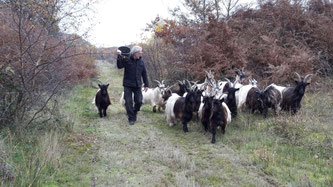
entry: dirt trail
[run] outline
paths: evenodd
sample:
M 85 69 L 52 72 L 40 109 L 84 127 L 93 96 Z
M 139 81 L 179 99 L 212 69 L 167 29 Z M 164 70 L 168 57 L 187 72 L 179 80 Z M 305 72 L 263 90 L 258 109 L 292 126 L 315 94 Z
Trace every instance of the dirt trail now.
M 108 110 L 108 117 L 101 119 L 93 119 L 88 123 L 95 124 L 95 136 L 99 138 L 96 144 L 97 150 L 94 160 L 93 167 L 91 174 L 91 185 L 94 186 L 276 186 L 276 182 L 253 166 L 251 164 L 246 157 L 233 150 L 223 143 L 225 140 L 219 131 L 217 137 L 217 142 L 214 146 L 210 143 L 211 135 L 203 131 L 200 123 L 192 122 L 189 125 L 190 132 L 185 134 L 180 125 L 169 127 L 166 123 L 162 112 L 153 113 L 150 106 L 144 106 L 138 115 L 137 123 L 133 126 L 129 125 L 125 113 L 125 109 L 119 104 L 119 100 L 122 90 L 122 70 L 115 69 L 114 65 L 102 61 L 98 61 L 97 66 L 102 80 L 111 79 L 109 90 L 110 97 L 112 98 L 112 104 Z M 92 110 L 97 110 L 92 106 Z

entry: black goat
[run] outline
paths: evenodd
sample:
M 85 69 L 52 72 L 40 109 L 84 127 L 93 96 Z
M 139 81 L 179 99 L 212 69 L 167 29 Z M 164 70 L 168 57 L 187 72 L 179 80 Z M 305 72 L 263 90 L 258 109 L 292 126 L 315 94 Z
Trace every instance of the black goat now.
M 183 96 L 186 91 L 187 87 L 186 89 L 186 85 L 185 82 L 178 81 L 179 89 L 178 90 L 176 89 L 172 89 L 172 93 L 176 93 L 180 96 Z
M 216 99 L 214 99 L 212 103 L 212 108 L 210 117 L 209 122 L 209 130 L 210 130 L 212 134 L 212 138 L 211 143 L 215 143 L 216 142 L 215 138 L 218 125 L 219 126 L 220 126 L 222 130 L 222 133 L 225 134 L 225 128 L 227 124 L 227 117 L 228 115 L 225 107 L 222 106 L 222 102 L 224 101 L 224 98 L 220 100 Z
M 305 92 L 306 86 L 310 84 L 310 83 L 307 82 L 307 79 L 313 74 L 310 74 L 306 75 L 303 81 L 302 80 L 301 76 L 296 72 L 294 73 L 298 76 L 298 80 L 295 80 L 296 86 L 293 88 L 285 88 L 282 92 L 282 98 L 281 109 L 287 111 L 291 111 L 292 114 L 295 114 L 301 107 L 301 101 L 303 96 Z
M 95 99 L 95 105 L 97 106 L 100 117 L 107 116 L 107 115 L 106 111 L 109 105 L 111 104 L 107 89 L 108 89 L 109 84 L 98 84 L 98 85 L 100 89 L 96 94 Z
M 232 115 L 232 117 L 236 117 L 237 115 L 237 108 L 236 99 L 235 92 L 239 90 L 239 88 L 237 88 L 229 87 L 228 90 L 227 98 L 225 103 L 226 103 Z
M 197 98 L 200 97 L 201 97 L 201 91 L 195 90 L 194 91 L 190 90 L 191 91 L 188 91 L 185 97 L 181 97 L 178 99 L 176 101 L 173 108 L 173 111 L 176 118 L 181 119 L 183 126 L 183 128 L 184 132 L 188 132 L 187 123 L 192 119 L 193 113 L 193 112 L 197 112 L 197 103 Z
M 208 126 L 210 121 L 210 117 L 212 108 L 213 100 L 214 96 L 208 97 L 210 96 L 206 96 L 203 98 L 203 102 L 204 104 L 201 112 L 202 112 L 201 118 L 201 122 L 204 127 L 205 131 L 209 130 L 208 129 Z
M 277 89 L 275 84 L 272 84 L 267 87 L 266 87 L 264 91 L 261 92 L 261 96 L 263 103 L 263 112 L 265 119 L 267 116 L 268 108 L 272 108 L 274 112 L 275 115 L 277 115 L 281 108 L 280 109 L 281 100 L 282 102 L 282 97 L 281 92 Z
M 171 95 L 172 97 L 172 91 L 168 88 L 167 87 L 165 91 L 162 95 L 162 98 L 165 103 Z
M 246 99 L 246 103 L 245 103 L 247 108 L 253 113 L 257 110 L 259 110 L 261 114 L 262 113 L 263 113 L 264 106 L 263 105 L 263 94 L 259 88 L 257 87 L 252 87 L 248 92 Z

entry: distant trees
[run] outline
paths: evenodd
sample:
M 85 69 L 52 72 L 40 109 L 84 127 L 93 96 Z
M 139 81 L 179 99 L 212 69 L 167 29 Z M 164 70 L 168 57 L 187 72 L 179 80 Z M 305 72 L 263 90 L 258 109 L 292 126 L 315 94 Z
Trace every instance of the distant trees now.
M 74 32 L 76 27 L 85 15 L 85 10 L 89 9 L 89 3 L 94 3 L 90 0 L 83 3 L 77 0 L 69 1 L 62 1 L 52 0 L 48 1 L 38 0 L 2 0 L 0 3 L 0 87 L 0 127 L 6 126 L 11 127 L 26 128 L 34 122 L 42 123 L 51 119 L 54 113 L 57 103 L 54 96 L 58 94 L 65 86 L 88 78 L 96 75 L 93 59 L 90 54 L 94 49 L 91 45 L 83 40 L 80 36 L 65 34 L 60 30 L 70 30 Z

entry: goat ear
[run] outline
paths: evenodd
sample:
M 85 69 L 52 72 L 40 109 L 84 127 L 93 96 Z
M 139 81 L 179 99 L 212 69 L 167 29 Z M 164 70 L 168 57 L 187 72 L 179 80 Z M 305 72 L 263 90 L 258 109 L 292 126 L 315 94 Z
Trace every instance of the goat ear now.
M 108 87 L 109 86 L 109 82 L 106 86 Z
M 311 83 L 307 82 L 306 85 L 309 85 Z
M 300 84 L 299 83 L 299 81 L 295 80 L 296 85 Z
M 101 86 L 102 85 L 98 84 L 99 88 L 101 88 Z
M 238 89 L 235 89 L 235 91 L 239 91 L 240 88 L 236 88 Z
M 222 98 L 221 100 L 220 98 L 220 103 L 224 102 L 224 98 Z

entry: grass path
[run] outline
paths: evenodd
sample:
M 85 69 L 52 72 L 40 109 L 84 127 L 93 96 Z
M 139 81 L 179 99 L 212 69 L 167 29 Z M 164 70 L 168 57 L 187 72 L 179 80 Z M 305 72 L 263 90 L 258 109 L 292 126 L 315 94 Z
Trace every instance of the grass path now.
M 65 141 L 69 148 L 64 160 L 64 170 L 56 174 L 59 184 L 86 186 L 222 186 L 279 186 L 285 184 L 285 181 L 291 180 L 298 181 L 294 179 L 284 179 L 279 177 L 284 171 L 269 172 L 261 164 L 266 164 L 265 149 L 263 159 L 261 152 L 264 143 L 258 141 L 261 137 L 260 130 L 257 134 L 253 126 L 247 126 L 243 132 L 237 132 L 245 126 L 238 123 L 232 123 L 227 127 L 225 137 L 219 132 L 217 136 L 217 141 L 215 145 L 210 144 L 211 134 L 205 133 L 200 123 L 194 122 L 189 123 L 189 133 L 183 133 L 181 125 L 170 127 L 166 124 L 163 113 L 153 113 L 150 106 L 144 106 L 138 115 L 137 123 L 133 126 L 128 125 L 125 109 L 118 103 L 122 90 L 122 70 L 115 69 L 113 65 L 99 60 L 97 65 L 101 80 L 110 79 L 109 93 L 113 103 L 108 109 L 106 118 L 99 118 L 95 106 L 91 102 L 96 90 L 87 85 L 78 86 L 69 97 L 72 102 L 64 107 L 64 111 L 68 111 L 68 116 L 74 121 L 73 134 L 67 137 Z M 268 160 L 274 151 L 267 148 Z M 262 140 L 266 140 L 270 136 L 263 134 Z M 247 143 L 250 139 L 257 143 Z

